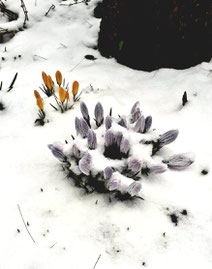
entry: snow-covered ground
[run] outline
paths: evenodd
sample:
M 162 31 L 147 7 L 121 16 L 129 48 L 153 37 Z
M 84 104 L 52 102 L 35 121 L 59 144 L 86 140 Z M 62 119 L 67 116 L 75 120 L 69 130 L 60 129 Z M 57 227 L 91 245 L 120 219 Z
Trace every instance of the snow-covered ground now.
M 204 63 L 186 70 L 161 69 L 153 72 L 136 71 L 116 63 L 114 59 L 103 58 L 96 49 L 100 20 L 93 17 L 93 10 L 98 0 L 91 0 L 90 5 L 80 4 L 69 6 L 60 6 L 71 2 L 52 0 L 40 1 L 24 0 L 29 16 L 28 28 L 19 32 L 8 42 L 0 45 L 0 58 L 5 57 L 0 63 L 0 81 L 3 81 L 3 88 L 0 94 L 0 100 L 7 108 L 0 112 L 0 206 L 1 210 L 0 243 L 0 269 L 38 269 L 55 268 L 93 269 L 99 256 L 96 268 L 101 269 L 129 268 L 136 269 L 141 268 L 160 269 L 178 268 L 209 269 L 212 265 L 212 212 L 210 208 L 212 188 L 211 168 L 212 154 L 212 104 L 212 63 Z M 139 200 L 109 203 L 107 197 L 96 193 L 84 195 L 82 190 L 75 187 L 66 177 L 59 164 L 46 146 L 54 141 L 71 140 L 71 134 L 75 134 L 74 120 L 80 113 L 79 102 L 74 109 L 62 114 L 54 110 L 49 104 L 48 98 L 42 93 L 45 109 L 49 122 L 42 127 L 33 126 L 38 112 L 33 92 L 42 84 L 41 72 L 44 71 L 54 77 L 56 70 L 60 70 L 68 82 L 78 80 L 83 91 L 81 98 L 92 112 L 95 104 L 100 100 L 107 112 L 112 106 L 114 115 L 129 114 L 132 105 L 139 100 L 144 114 L 153 116 L 153 126 L 159 134 L 171 129 L 179 129 L 179 136 L 175 142 L 160 151 L 162 155 L 192 151 L 195 156 L 195 162 L 187 169 L 181 172 L 170 170 L 158 176 L 143 178 L 141 195 L 146 201 Z M 9 0 L 5 2 L 12 10 L 19 12 L 18 22 L 8 22 L 0 17 L 0 27 L 13 28 L 22 24 L 24 17 L 19 1 Z M 31 239 L 25 228 L 17 205 L 19 205 L 28 228 L 35 241 Z M 17 71 L 18 76 L 13 89 L 7 93 L 7 89 Z M 182 108 L 182 94 L 187 91 L 189 102 Z M 170 214 L 177 215 L 179 221 L 177 227 L 171 220 Z M 86 54 L 94 55 L 98 59 L 94 61 L 83 59 Z M 45 15 L 52 3 L 56 8 Z M 207 176 L 200 173 L 204 169 L 208 171 Z M 92 84 L 94 91 L 90 90 Z

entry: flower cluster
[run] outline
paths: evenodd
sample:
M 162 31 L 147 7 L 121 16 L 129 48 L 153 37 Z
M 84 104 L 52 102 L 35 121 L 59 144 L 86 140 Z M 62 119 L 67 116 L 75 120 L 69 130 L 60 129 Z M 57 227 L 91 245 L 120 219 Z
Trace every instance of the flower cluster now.
M 69 83 L 66 84 L 65 79 L 64 77 L 64 80 L 60 71 L 57 71 L 55 75 L 56 80 L 55 84 L 51 77 L 51 76 L 46 74 L 45 72 L 42 72 L 42 77 L 44 84 L 41 85 L 40 89 L 49 97 L 53 96 L 56 102 L 56 105 L 50 104 L 56 111 L 60 111 L 62 113 L 72 108 L 76 102 L 80 100 L 80 96 L 81 94 L 82 93 L 78 94 L 79 89 L 79 85 L 78 81 L 74 81 L 72 85 L 72 98 L 70 97 L 69 90 Z M 44 120 L 45 116 L 44 109 L 44 104 L 42 99 L 41 98 L 39 93 L 35 90 L 34 93 L 39 110 L 38 114 L 39 118 L 34 122 L 44 126 Z
M 177 170 L 183 170 L 194 162 L 187 154 L 177 154 L 173 156 L 165 158 L 161 157 L 160 161 L 155 161 L 154 155 L 162 148 L 175 140 L 179 134 L 178 130 L 170 130 L 161 135 L 156 134 L 151 128 L 152 120 L 151 116 L 144 117 L 141 112 L 139 102 L 136 102 L 132 108 L 129 116 L 120 116 L 117 118 L 112 117 L 112 108 L 108 116 L 104 117 L 104 110 L 102 104 L 98 102 L 95 107 L 94 112 L 94 122 L 91 122 L 87 106 L 83 101 L 80 105 L 82 116 L 81 118 L 75 117 L 75 126 L 77 137 L 73 137 L 73 140 L 65 144 L 56 142 L 48 146 L 54 156 L 61 162 L 71 178 L 74 180 L 77 185 L 84 188 L 88 191 L 109 192 L 113 192 L 116 196 L 121 197 L 130 198 L 138 195 L 141 189 L 141 179 L 146 176 L 164 172 L 169 168 Z

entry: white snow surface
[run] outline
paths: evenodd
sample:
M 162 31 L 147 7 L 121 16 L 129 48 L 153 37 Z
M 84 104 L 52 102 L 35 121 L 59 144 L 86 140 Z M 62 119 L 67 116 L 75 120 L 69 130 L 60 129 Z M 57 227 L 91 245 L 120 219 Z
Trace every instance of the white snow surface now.
M 208 269 L 212 267 L 212 213 L 210 206 L 212 199 L 212 180 L 211 175 L 212 163 L 212 108 L 211 104 L 212 96 L 212 63 L 206 63 L 184 70 L 162 69 L 151 72 L 137 71 L 118 64 L 114 59 L 105 59 L 96 49 L 100 20 L 93 17 L 93 10 L 98 0 L 91 0 L 88 6 L 81 4 L 70 6 L 60 6 L 72 1 L 42 0 L 24 0 L 30 19 L 25 30 L 19 32 L 8 42 L 0 45 L 0 56 L 6 59 L 0 62 L 0 81 L 3 81 L 3 88 L 0 94 L 0 101 L 4 103 L 6 109 L 0 112 L 0 148 L 1 152 L 0 195 L 1 222 L 0 237 L 0 269 L 7 269 L 69 269 L 93 269 L 98 258 L 96 269 L 114 268 L 128 269 L 138 269 L 142 268 L 157 269 L 181 268 Z M 141 194 L 145 201 L 136 198 L 133 202 L 109 202 L 106 196 L 99 194 L 84 195 L 81 189 L 76 188 L 63 172 L 59 163 L 50 152 L 47 145 L 55 141 L 71 140 L 71 134 L 75 134 L 74 125 L 75 116 L 80 116 L 79 102 L 74 109 L 62 114 L 52 108 L 47 97 L 41 93 L 49 123 L 42 127 L 35 127 L 34 122 L 38 111 L 33 93 L 42 83 L 41 72 L 44 71 L 54 77 L 56 70 L 60 70 L 70 84 L 75 80 L 79 81 L 81 90 L 85 89 L 81 98 L 87 105 L 91 114 L 95 105 L 99 100 L 107 112 L 112 106 L 114 115 L 128 115 L 134 102 L 139 101 L 144 115 L 153 117 L 153 126 L 160 134 L 172 129 L 180 129 L 177 140 L 160 151 L 160 156 L 167 156 L 178 153 L 191 152 L 195 155 L 195 162 L 187 169 L 181 172 L 170 170 L 162 174 L 143 178 Z M 24 18 L 19 1 L 6 0 L 7 6 L 20 14 L 17 22 L 8 23 L 2 19 L 0 26 L 17 27 Z M 17 205 L 19 205 L 28 228 L 35 241 L 33 242 L 23 224 Z M 6 92 L 16 72 L 19 74 L 12 91 Z M 169 216 L 173 212 L 179 215 L 179 222 L 176 227 Z M 184 91 L 187 91 L 189 102 L 182 108 L 181 101 Z M 96 61 L 82 60 L 87 53 L 96 56 Z M 56 7 L 46 16 L 44 15 L 53 3 Z M 201 174 L 202 169 L 206 169 L 210 172 L 206 175 Z M 187 217 L 179 212 L 185 209 L 188 213 Z M 89 90 L 92 84 L 94 91 Z

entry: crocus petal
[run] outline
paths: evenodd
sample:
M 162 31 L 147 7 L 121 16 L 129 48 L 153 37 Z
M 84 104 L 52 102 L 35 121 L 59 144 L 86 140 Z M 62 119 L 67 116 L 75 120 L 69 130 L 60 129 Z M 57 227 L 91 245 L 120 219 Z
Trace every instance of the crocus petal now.
M 88 154 L 84 154 L 84 155 L 80 161 L 79 162 L 79 168 L 82 173 L 86 175 L 89 175 L 90 174 L 90 170 L 91 158 L 90 154 L 86 153 Z
M 48 147 L 51 151 L 54 156 L 60 161 L 62 162 L 66 162 L 67 158 L 66 157 L 60 148 L 51 144 L 49 145 L 48 146 Z
M 89 149 L 94 149 L 92 150 L 96 149 L 97 145 L 97 140 L 95 132 L 93 130 L 89 129 L 88 134 L 88 138 L 87 136 L 88 140 L 88 145 Z
M 120 146 L 120 151 L 125 154 L 127 154 L 128 153 L 130 148 L 130 144 L 128 139 L 122 138 Z
M 112 177 L 108 182 L 107 187 L 109 191 L 113 191 L 118 189 L 121 181 L 120 179 L 116 177 Z
M 145 121 L 144 116 L 141 116 L 137 121 L 135 125 L 134 130 L 136 132 L 143 133 L 145 128 Z
M 85 103 L 83 102 L 80 103 L 80 108 L 83 118 L 87 121 L 91 120 L 90 119 L 87 107 Z
M 128 169 L 130 170 L 134 173 L 136 173 L 140 171 L 141 169 L 141 164 L 139 160 L 132 158 L 130 158 L 128 162 Z
M 104 120 L 104 111 L 102 106 L 100 102 L 98 102 L 95 107 L 94 113 L 95 117 L 96 123 L 98 127 L 101 126 Z
M 137 101 L 133 106 L 131 110 L 130 121 L 131 123 L 135 123 L 141 116 L 140 105 L 141 104 Z
M 122 117 L 121 117 L 118 122 L 119 125 L 125 128 L 127 128 L 127 123 L 126 118 Z
M 173 142 L 177 137 L 179 133 L 179 131 L 177 130 L 171 130 L 167 132 L 162 135 L 161 136 L 158 141 L 159 142 L 159 146 L 160 148 L 168 144 Z
M 164 161 L 168 166 L 170 168 L 178 170 L 182 170 L 186 168 L 192 164 L 195 161 L 190 158 L 182 154 L 178 154 L 174 155 Z
M 112 124 L 112 117 L 111 116 L 107 116 L 105 120 L 105 126 L 107 131 L 109 128 L 111 128 Z
M 151 127 L 152 123 L 152 118 L 153 117 L 149 116 L 147 118 L 146 116 L 145 123 L 145 132 L 148 132 Z
M 71 150 L 74 157 L 78 159 L 81 159 L 84 154 L 84 152 L 80 150 L 76 144 L 75 143 L 72 147 L 72 150 Z
M 138 194 L 140 191 L 142 187 L 140 182 L 136 181 L 135 181 L 129 185 L 127 189 L 127 193 L 129 193 L 132 197 Z
M 165 165 L 154 165 L 150 167 L 149 168 L 149 173 L 156 173 L 154 174 L 158 173 L 162 173 L 166 171 L 167 169 Z
M 115 137 L 113 132 L 109 129 L 106 133 L 105 136 L 105 145 L 106 147 L 110 146 L 114 143 Z
M 80 133 L 81 133 L 81 122 L 79 118 L 77 116 L 75 119 L 75 128 L 77 135 Z
M 62 75 L 60 71 L 58 71 L 60 70 L 56 71 L 56 80 L 58 85 L 60 86 L 62 83 Z
M 110 167 L 106 167 L 104 170 L 104 179 L 108 180 L 109 179 L 110 179 L 113 173 L 113 169 Z
M 85 138 L 88 136 L 89 127 L 87 123 L 84 119 L 81 118 L 80 123 L 80 133 L 84 139 Z

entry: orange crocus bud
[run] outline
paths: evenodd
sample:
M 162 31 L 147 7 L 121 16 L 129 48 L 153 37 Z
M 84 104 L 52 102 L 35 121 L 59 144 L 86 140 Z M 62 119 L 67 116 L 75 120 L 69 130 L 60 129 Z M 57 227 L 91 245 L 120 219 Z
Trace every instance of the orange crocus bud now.
M 37 105 L 39 109 L 43 111 L 44 108 L 43 103 L 41 98 L 37 98 Z
M 53 83 L 52 79 L 50 75 L 48 75 L 47 78 L 47 83 L 46 85 L 50 91 L 51 90 L 53 89 Z
M 42 77 L 45 85 L 47 85 L 47 74 L 44 72 L 42 72 Z
M 59 97 L 61 102 L 63 103 L 65 101 L 66 97 L 66 93 L 63 87 L 60 87 L 59 90 Z
M 57 71 L 56 74 L 56 80 L 58 85 L 60 86 L 62 83 L 62 75 L 60 71 Z
M 78 81 L 74 81 L 72 85 L 72 92 L 75 98 L 76 94 L 77 95 L 79 87 L 79 85 Z
M 65 98 L 69 101 L 70 100 L 69 93 L 70 92 L 66 91 L 66 97 Z
M 37 99 L 41 98 L 39 92 L 36 90 L 34 90 L 34 95 L 36 99 Z

